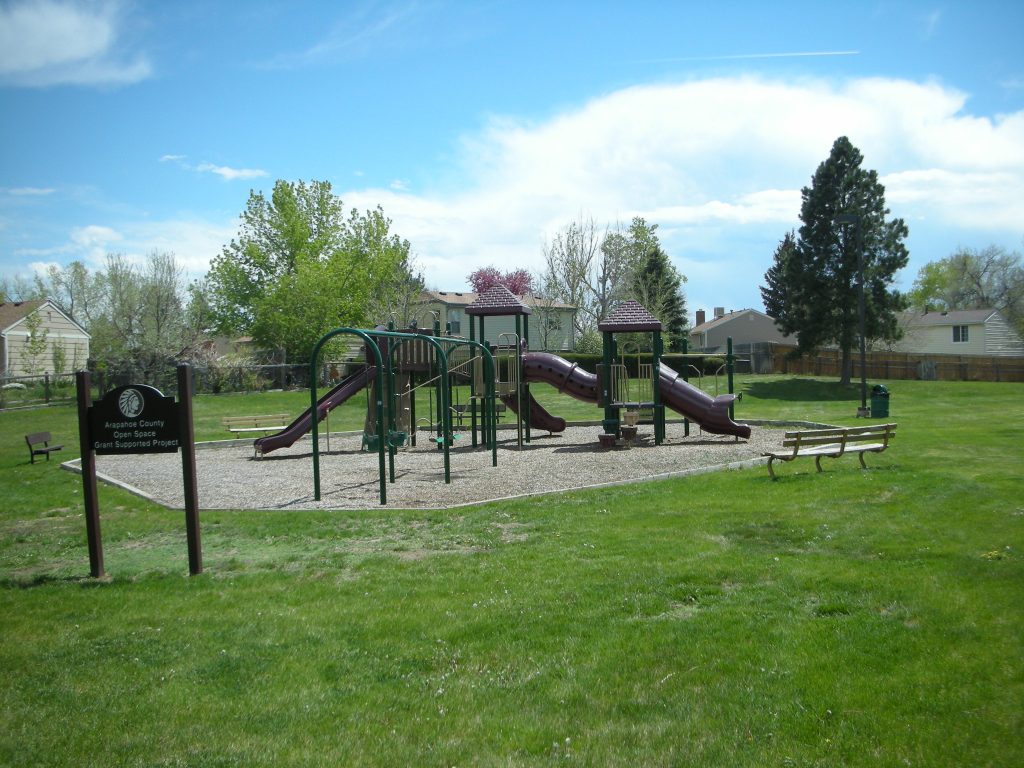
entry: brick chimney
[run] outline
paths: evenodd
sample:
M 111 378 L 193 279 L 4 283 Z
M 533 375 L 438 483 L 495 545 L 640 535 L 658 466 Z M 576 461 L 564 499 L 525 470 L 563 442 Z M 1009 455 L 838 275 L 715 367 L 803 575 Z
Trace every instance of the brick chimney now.
M 705 323 L 706 317 L 705 310 L 701 309 L 696 311 L 695 322 L 695 326 L 699 326 Z

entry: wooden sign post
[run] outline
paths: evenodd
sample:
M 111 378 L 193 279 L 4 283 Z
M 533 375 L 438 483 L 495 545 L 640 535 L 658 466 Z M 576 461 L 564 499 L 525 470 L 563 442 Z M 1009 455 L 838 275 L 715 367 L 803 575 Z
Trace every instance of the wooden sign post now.
M 176 452 L 181 449 L 189 567 L 190 575 L 202 573 L 202 561 L 198 509 L 198 494 L 192 409 L 192 385 L 189 365 L 181 364 L 177 369 L 179 399 L 177 403 L 149 385 L 131 384 L 114 389 L 94 404 L 91 398 L 91 377 L 87 371 L 79 371 L 76 376 L 84 502 L 91 576 L 97 578 L 104 575 L 104 567 L 94 455 L 113 454 L 117 455 Z

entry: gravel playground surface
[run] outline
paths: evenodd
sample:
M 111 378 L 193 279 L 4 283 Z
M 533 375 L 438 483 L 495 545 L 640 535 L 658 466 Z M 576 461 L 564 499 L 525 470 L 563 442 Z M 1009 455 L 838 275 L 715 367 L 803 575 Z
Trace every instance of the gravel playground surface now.
M 443 508 L 504 498 L 688 474 L 757 463 L 764 452 L 781 447 L 782 430 L 754 427 L 749 441 L 703 433 L 693 424 L 689 438 L 684 436 L 682 423 L 669 423 L 662 446 L 654 445 L 652 427 L 642 430 L 632 445 L 605 449 L 598 444 L 599 426 L 571 427 L 556 435 L 533 431 L 532 441 L 518 450 L 515 430 L 498 430 L 498 467 L 491 466 L 491 451 L 465 445 L 470 436 L 463 434 L 450 451 L 451 484 L 444 483 L 443 452 L 421 431 L 417 446 L 398 450 L 395 460 L 396 482 L 387 484 L 387 506 L 394 508 Z M 314 500 L 311 442 L 308 438 L 255 460 L 250 439 L 201 444 L 196 452 L 200 509 L 361 509 L 380 508 L 378 454 L 360 451 L 361 433 L 331 434 L 329 451 L 322 435 L 320 460 L 321 500 Z M 96 456 L 96 468 L 101 478 L 172 508 L 183 508 L 181 454 L 147 454 L 128 456 Z

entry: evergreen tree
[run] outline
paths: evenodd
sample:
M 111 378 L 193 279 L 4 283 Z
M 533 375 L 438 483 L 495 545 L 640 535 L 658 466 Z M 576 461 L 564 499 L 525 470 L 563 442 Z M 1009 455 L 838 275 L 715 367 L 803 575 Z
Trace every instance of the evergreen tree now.
M 668 256 L 660 246 L 655 246 L 649 251 L 634 278 L 634 294 L 640 303 L 664 324 L 663 335 L 666 351 L 674 352 L 682 350 L 682 343 L 685 338 L 687 324 L 685 300 L 681 284 L 686 280 L 671 263 Z
M 793 249 L 780 247 L 765 278 L 768 285 L 761 289 L 768 309 L 785 333 L 796 334 L 801 355 L 833 342 L 842 350 L 842 383 L 849 383 L 852 370 L 852 356 L 859 330 L 859 275 L 863 273 L 865 304 L 865 338 L 894 340 L 899 334 L 896 312 L 906 304 L 900 292 L 890 289 L 898 270 L 907 265 L 908 255 L 904 242 L 909 230 L 901 218 L 886 220 L 890 210 L 885 206 L 884 187 L 879 183 L 876 171 L 862 169 L 863 154 L 844 136 L 836 140 L 829 156 L 816 170 L 810 187 L 803 187 L 799 237 Z
M 766 313 L 773 318 L 778 318 L 784 310 L 787 303 L 788 294 L 786 280 L 786 275 L 790 263 L 796 252 L 797 244 L 794 231 L 789 231 L 784 237 L 777 248 L 773 257 L 773 264 L 765 274 L 766 285 L 760 288 L 761 293 Z

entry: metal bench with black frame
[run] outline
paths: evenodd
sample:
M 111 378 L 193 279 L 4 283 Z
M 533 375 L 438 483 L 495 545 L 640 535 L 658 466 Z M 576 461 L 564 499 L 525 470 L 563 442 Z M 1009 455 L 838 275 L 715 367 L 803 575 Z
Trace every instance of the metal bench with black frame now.
M 39 432 L 26 435 L 25 439 L 30 451 L 30 459 L 33 464 L 36 456 L 45 456 L 48 462 L 50 453 L 62 450 L 63 445 L 48 445 L 52 440 L 52 436 L 50 432 Z
M 237 438 L 242 434 L 261 432 L 265 433 L 282 431 L 288 424 L 288 414 L 269 414 L 267 415 L 241 416 L 226 416 L 222 418 L 222 425 Z
M 892 423 L 853 427 L 834 427 L 819 429 L 786 432 L 783 441 L 784 450 L 767 453 L 769 474 L 773 480 L 777 479 L 772 466 L 774 460 L 789 461 L 802 457 L 814 457 L 817 471 L 822 472 L 820 461 L 823 457 L 838 458 L 846 453 L 857 453 L 862 468 L 867 469 L 863 454 L 867 452 L 879 453 L 886 450 L 890 441 L 894 438 L 897 425 Z

